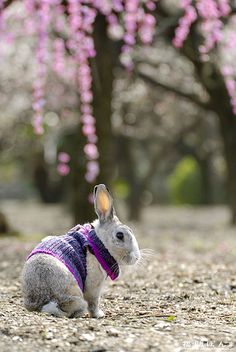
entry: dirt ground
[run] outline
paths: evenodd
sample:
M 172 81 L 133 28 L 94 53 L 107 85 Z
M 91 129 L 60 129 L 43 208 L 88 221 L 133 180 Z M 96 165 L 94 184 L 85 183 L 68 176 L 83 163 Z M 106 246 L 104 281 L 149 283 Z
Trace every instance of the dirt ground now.
M 149 351 L 153 352 L 184 351 L 236 351 L 236 230 L 228 227 L 228 211 L 224 208 L 203 208 L 199 209 L 183 208 L 154 208 L 146 210 L 142 224 L 131 224 L 137 236 L 141 248 L 149 248 L 154 251 L 152 257 L 144 260 L 142 264 L 125 273 L 123 277 L 116 282 L 110 282 L 104 294 L 102 305 L 106 314 L 105 318 L 97 320 L 86 317 L 77 319 L 58 318 L 50 317 L 40 313 L 28 312 L 22 305 L 19 277 L 26 256 L 34 245 L 37 237 L 55 233 L 62 233 L 69 228 L 71 219 L 58 207 L 50 206 L 42 206 L 30 203 L 7 203 L 1 207 L 8 214 L 15 227 L 26 235 L 22 238 L 0 239 L 0 351 L 5 352 L 88 351 L 92 352 L 115 351 Z

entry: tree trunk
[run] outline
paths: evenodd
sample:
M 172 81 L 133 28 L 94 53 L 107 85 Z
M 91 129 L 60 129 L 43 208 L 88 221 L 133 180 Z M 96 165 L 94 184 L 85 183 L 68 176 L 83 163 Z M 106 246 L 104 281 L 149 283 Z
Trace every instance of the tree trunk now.
M 83 223 L 91 221 L 94 217 L 94 213 L 92 205 L 89 201 L 89 194 L 91 194 L 93 190 L 93 185 L 88 183 L 85 179 L 86 167 L 86 161 L 83 149 L 86 142 L 86 139 L 81 130 L 81 125 L 79 125 L 76 137 L 76 141 L 73 143 L 74 150 L 72 150 L 72 158 L 71 163 L 72 167 L 71 174 L 71 188 L 72 208 L 72 212 L 74 219 L 74 223 Z
M 224 148 L 224 152 L 227 170 L 227 185 L 226 183 L 227 191 L 227 196 L 229 204 L 231 211 L 231 222 L 234 226 L 236 223 L 236 153 L 236 117 L 233 112 L 230 104 L 230 100 L 223 78 L 218 70 L 213 65 L 212 71 L 212 75 L 214 79 L 214 85 L 206 86 L 206 88 L 210 96 L 211 100 L 212 110 L 215 111 L 219 118 L 219 124 Z
M 220 115 L 220 125 L 224 146 L 226 165 L 227 163 L 227 188 L 228 198 L 229 204 L 231 208 L 231 223 L 236 226 L 236 117 L 231 113 L 230 117 L 226 114 Z
M 9 225 L 5 216 L 1 211 L 0 213 L 0 234 L 7 234 L 10 230 L 10 229 Z
M 138 184 L 137 183 L 132 185 L 130 193 L 128 200 L 129 210 L 129 220 L 134 221 L 140 221 L 141 219 L 142 212 L 143 208 L 143 205 L 141 201 L 142 194 Z
M 220 130 L 224 147 L 224 152 L 227 169 L 227 187 L 228 199 L 231 210 L 231 220 L 232 224 L 236 225 L 236 158 L 235 154 L 236 148 L 236 117 L 233 113 L 230 104 L 230 98 L 226 89 L 224 80 L 215 63 L 209 62 L 202 62 L 199 58 L 199 52 L 198 48 L 202 41 L 202 39 L 197 28 L 198 26 L 196 22 L 192 27 L 189 35 L 181 51 L 184 56 L 191 61 L 195 68 L 196 75 L 200 82 L 205 88 L 209 94 L 210 98 L 211 109 L 217 114 L 220 124 Z M 174 36 L 174 32 L 176 27 L 178 18 L 176 18 L 172 25 L 167 28 L 166 37 L 169 43 Z M 163 16 L 164 20 L 172 15 L 166 11 L 166 8 L 159 6 L 159 13 Z
M 105 17 L 98 16 L 95 23 L 95 28 L 94 41 L 97 54 L 94 60 L 92 60 L 93 88 L 94 99 L 93 101 L 94 115 L 96 119 L 96 128 L 98 139 L 97 143 L 99 154 L 99 161 L 100 173 L 97 179 L 96 183 L 103 183 L 110 187 L 112 182 L 114 166 L 113 160 L 114 160 L 113 148 L 114 144 L 114 138 L 112 132 L 111 118 L 112 110 L 111 103 L 112 97 L 113 75 L 112 42 L 107 38 Z M 74 158 L 72 179 L 73 187 L 72 202 L 74 219 L 76 223 L 83 223 L 95 219 L 93 204 L 88 201 L 93 190 L 94 184 L 88 184 L 84 178 L 86 166 L 86 162 L 83 151 L 86 141 L 81 131 L 81 126 L 79 126 L 77 136 L 77 144 L 76 148 L 77 154 Z
M 133 155 L 133 149 L 132 142 L 130 138 L 126 136 L 120 135 L 116 137 L 117 146 L 117 150 L 116 154 L 120 169 L 120 173 L 121 177 L 125 179 L 128 184 L 129 188 L 129 194 L 127 199 L 128 213 L 128 219 L 132 221 L 140 221 L 141 219 L 142 209 L 143 205 L 141 203 L 141 198 L 143 193 L 143 189 L 142 189 L 140 180 L 137 174 L 137 167 Z
M 212 184 L 211 181 L 211 158 L 208 156 L 204 157 L 206 158 L 198 158 L 198 162 L 201 174 L 202 188 L 202 204 L 207 205 L 213 204 Z
M 92 64 L 93 78 L 93 88 L 94 98 L 93 102 L 94 114 L 96 118 L 96 127 L 98 139 L 97 145 L 99 152 L 99 157 L 100 173 L 98 177 L 98 183 L 103 183 L 110 187 L 113 178 L 114 162 L 114 138 L 112 130 L 112 124 L 111 120 L 112 112 L 112 94 L 114 77 L 113 72 L 114 67 L 113 54 L 114 47 L 112 41 L 107 36 L 107 26 L 105 18 L 102 16 L 97 16 L 95 24 L 94 39 L 97 55 Z
M 194 31 L 193 30 L 188 40 L 188 44 L 183 48 L 183 52 L 187 58 L 191 60 L 195 67 L 195 71 L 201 83 L 205 88 L 209 95 L 211 108 L 217 115 L 219 119 L 220 128 L 224 149 L 224 153 L 227 170 L 227 178 L 226 182 L 227 192 L 227 196 L 231 212 L 231 223 L 236 226 L 236 158 L 235 154 L 236 148 L 236 117 L 233 113 L 230 102 L 230 98 L 225 85 L 224 79 L 215 63 L 208 62 L 206 63 L 200 61 L 198 57 L 198 50 L 196 46 L 197 41 L 196 40 Z

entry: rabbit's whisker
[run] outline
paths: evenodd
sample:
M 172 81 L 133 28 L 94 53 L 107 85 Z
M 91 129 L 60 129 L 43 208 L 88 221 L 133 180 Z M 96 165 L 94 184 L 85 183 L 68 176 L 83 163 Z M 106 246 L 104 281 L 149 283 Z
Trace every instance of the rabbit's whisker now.
M 155 252 L 155 251 L 145 248 L 147 249 L 144 249 L 140 250 L 140 254 L 141 256 L 139 260 L 135 263 L 135 268 L 145 268 L 153 256 L 154 256 Z
M 142 249 L 140 251 L 141 255 L 153 256 L 155 253 L 155 251 L 151 249 L 147 248 Z

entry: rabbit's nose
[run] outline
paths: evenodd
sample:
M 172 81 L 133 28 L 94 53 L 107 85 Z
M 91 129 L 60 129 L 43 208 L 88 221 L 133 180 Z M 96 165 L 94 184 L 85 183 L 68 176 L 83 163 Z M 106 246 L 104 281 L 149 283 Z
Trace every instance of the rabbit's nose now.
M 140 252 L 139 252 L 135 254 L 135 257 L 136 261 L 137 261 L 141 259 L 141 255 Z
M 132 252 L 130 255 L 131 259 L 131 264 L 135 264 L 140 258 L 140 256 L 141 258 L 140 253 L 136 252 Z

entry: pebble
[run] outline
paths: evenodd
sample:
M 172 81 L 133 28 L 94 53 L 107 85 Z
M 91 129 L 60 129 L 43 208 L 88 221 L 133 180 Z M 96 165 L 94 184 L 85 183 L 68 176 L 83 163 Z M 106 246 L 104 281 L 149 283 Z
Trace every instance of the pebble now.
M 119 331 L 118 330 L 114 328 L 111 328 L 106 331 L 108 336 L 112 336 L 116 337 L 119 336 Z
M 49 331 L 45 332 L 45 337 L 47 340 L 51 340 L 54 336 L 53 332 L 52 331 Z
M 164 321 L 159 321 L 158 323 L 154 325 L 154 328 L 162 330 L 171 330 L 171 328 L 170 324 Z
M 83 334 L 78 338 L 83 341 L 88 341 L 90 342 L 94 340 L 95 338 L 95 334 L 93 333 L 85 333 Z
M 134 340 L 134 338 L 133 337 L 129 337 L 125 339 L 125 342 L 128 344 L 132 344 Z

